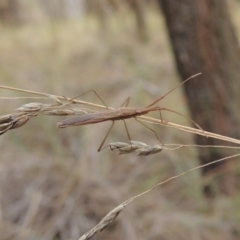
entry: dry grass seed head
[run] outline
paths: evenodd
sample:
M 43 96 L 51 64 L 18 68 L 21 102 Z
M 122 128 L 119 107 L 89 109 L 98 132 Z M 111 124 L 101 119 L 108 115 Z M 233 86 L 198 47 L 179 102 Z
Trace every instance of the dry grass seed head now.
M 142 142 L 138 141 L 130 141 L 131 144 L 122 142 L 109 143 L 109 146 L 112 151 L 117 150 L 118 154 L 126 154 L 130 153 L 135 152 L 135 155 L 140 156 L 146 156 L 150 155 L 155 154 L 162 151 L 163 150 L 163 146 L 157 145 L 148 145 Z
M 112 223 L 122 210 L 125 208 L 126 204 L 121 204 L 115 208 L 108 213 L 97 225 L 88 232 L 83 235 L 83 236 L 78 239 L 80 240 L 84 240 L 91 239 L 97 232 L 102 231 L 111 223 Z

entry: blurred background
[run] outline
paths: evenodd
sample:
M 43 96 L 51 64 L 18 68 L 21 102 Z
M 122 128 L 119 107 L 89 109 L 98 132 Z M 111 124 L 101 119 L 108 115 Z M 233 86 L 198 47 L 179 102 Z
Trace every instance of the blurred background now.
M 171 0 L 87 0 L 0 0 L 0 84 L 20 88 L 70 97 L 74 97 L 95 88 L 109 107 L 120 107 L 127 97 L 131 97 L 130 106 L 146 106 L 188 77 L 198 72 L 203 72 L 202 76 L 194 79 L 162 100 L 158 105 L 177 111 L 190 117 L 206 130 L 240 139 L 238 124 L 240 120 L 239 105 L 240 54 L 238 43 L 240 36 L 240 0 L 205 0 L 200 2 L 188 0 L 177 1 Z M 236 151 L 186 148 L 174 151 L 167 151 L 147 157 L 139 157 L 132 155 L 119 155 L 106 149 L 98 154 L 97 150 L 109 126 L 109 122 L 86 126 L 62 129 L 57 129 L 56 123 L 64 117 L 38 116 L 19 129 L 8 132 L 0 137 L 0 240 L 20 239 L 53 240 L 75 240 L 96 225 L 106 213 L 127 199 L 170 177 L 203 163 L 236 153 Z M 240 188 L 239 183 L 240 165 L 238 159 L 201 171 L 196 171 L 164 185 L 130 204 L 110 226 L 92 239 L 124 239 L 128 240 L 185 239 L 198 240 L 207 239 L 240 239 Z M 193 144 L 220 144 L 220 142 L 162 126 L 152 126 L 164 143 Z M 151 144 L 159 144 L 152 132 L 130 118 L 127 122 L 132 139 Z M 106 142 L 129 141 L 121 121 L 116 123 Z M 1 116 L 33 100 L 1 100 Z M 174 114 L 163 112 L 164 120 L 191 126 L 187 120 Z M 30 96 L 26 94 L 0 89 L 1 97 Z M 94 94 L 90 93 L 79 99 L 101 104 Z

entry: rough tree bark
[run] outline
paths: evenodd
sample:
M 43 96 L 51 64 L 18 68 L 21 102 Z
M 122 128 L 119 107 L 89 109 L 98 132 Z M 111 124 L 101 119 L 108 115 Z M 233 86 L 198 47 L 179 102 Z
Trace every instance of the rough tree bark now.
M 177 0 L 158 0 L 165 17 L 168 31 L 172 45 L 178 71 L 182 80 L 198 72 L 203 72 L 202 76 L 184 85 L 185 90 L 192 117 L 203 129 L 220 134 L 240 139 L 240 128 L 238 127 L 240 122 L 239 114 L 240 100 L 239 96 L 240 82 L 240 51 L 227 8 L 225 0 L 203 0 L 199 1 L 187 0 L 175 1 Z M 208 148 L 208 149 L 199 151 L 199 156 L 202 164 L 224 157 L 227 154 L 219 149 Z M 219 142 L 213 139 L 196 136 L 196 140 L 197 144 L 219 144 Z M 229 195 L 231 191 L 231 183 L 225 181 L 224 186 L 222 190 Z M 216 164 L 203 169 L 203 174 L 205 175 L 221 164 Z M 209 185 L 204 188 L 206 194 L 212 196 L 213 190 Z

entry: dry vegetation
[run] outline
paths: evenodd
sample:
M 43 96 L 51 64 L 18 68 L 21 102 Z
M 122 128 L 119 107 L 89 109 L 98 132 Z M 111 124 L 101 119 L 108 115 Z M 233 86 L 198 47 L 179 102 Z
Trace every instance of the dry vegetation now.
M 5 133 L 0 139 L 0 149 L 1 153 L 0 166 L 0 240 L 16 239 L 59 240 L 75 240 L 93 227 L 110 211 L 127 199 L 170 177 L 183 172 L 198 165 L 194 148 L 183 148 L 173 151 L 164 151 L 158 154 L 140 158 L 131 154 L 121 155 L 105 150 L 97 154 L 97 149 L 104 135 L 109 123 L 58 130 L 55 123 L 64 117 L 39 115 L 20 128 Z M 102 33 L 95 19 L 90 17 L 81 21 L 70 21 L 58 23 L 30 24 L 17 28 L 0 27 L 0 73 L 1 85 L 5 85 L 63 96 L 74 97 L 92 88 L 97 89 L 109 106 L 118 108 L 128 96 L 132 96 L 131 105 L 144 106 L 176 85 L 177 78 L 162 20 L 155 12 L 148 15 L 149 39 L 147 43 L 140 43 L 134 34 L 133 19 L 127 15 L 123 18 L 119 15 L 110 20 L 108 32 Z M 240 204 L 239 182 L 239 162 L 229 160 L 226 168 L 213 172 L 204 179 L 200 178 L 200 172 L 196 171 L 168 183 L 137 200 L 126 209 L 108 228 L 93 239 L 124 239 L 129 240 L 140 239 L 177 239 L 207 239 L 232 240 L 239 239 Z M 156 126 L 155 128 L 164 143 L 192 144 L 192 134 L 171 128 Z M 231 197 L 222 195 L 216 183 L 216 198 L 208 201 L 202 194 L 202 187 L 209 182 L 221 182 L 226 174 L 231 174 L 233 182 L 227 182 L 233 193 Z M 153 134 L 130 119 L 128 123 L 133 139 L 151 144 L 159 144 Z M 184 98 L 179 89 L 161 102 L 162 105 L 187 115 Z M 41 100 L 18 99 L 1 99 L 1 115 L 12 113 L 18 108 L 27 103 Z M 121 122 L 116 124 L 107 142 L 127 141 L 127 137 Z M 184 125 L 190 124 L 185 120 L 175 115 L 164 113 L 164 119 Z M 2 97 L 30 96 L 29 94 L 6 90 L 0 90 Z M 80 99 L 98 103 L 94 95 L 89 94 Z M 40 101 L 44 104 L 57 103 L 49 99 Z M 229 154 L 235 154 L 236 150 L 229 150 Z

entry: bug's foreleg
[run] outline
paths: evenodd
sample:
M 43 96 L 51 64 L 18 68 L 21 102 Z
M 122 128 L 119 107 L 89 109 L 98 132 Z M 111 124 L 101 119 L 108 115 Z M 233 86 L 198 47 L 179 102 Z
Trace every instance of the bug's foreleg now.
M 70 100 L 71 101 L 72 101 L 77 98 L 79 98 L 79 97 L 84 95 L 90 92 L 93 92 L 98 98 L 107 109 L 109 109 L 109 108 L 105 103 L 98 93 L 93 89 L 90 90 L 75 97 Z
M 112 121 L 112 123 L 108 131 L 107 132 L 107 133 L 101 143 L 97 151 L 99 152 L 104 148 L 102 148 L 108 136 L 112 129 L 115 122 L 116 121 Z
M 131 139 L 129 131 L 125 120 L 123 120 L 127 134 L 131 147 L 132 147 Z
M 161 112 L 161 108 L 159 108 L 159 112 L 160 118 L 162 125 L 164 123 L 163 120 L 162 113 Z
M 127 107 L 130 101 L 130 97 L 128 97 L 123 103 L 121 106 L 122 107 Z

